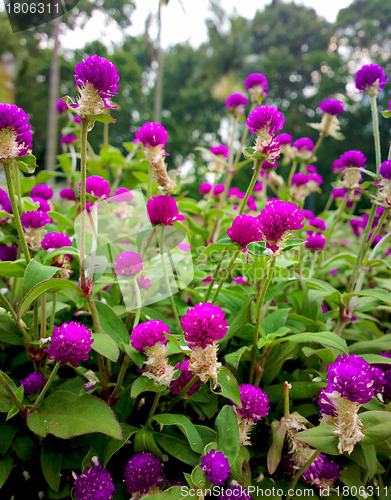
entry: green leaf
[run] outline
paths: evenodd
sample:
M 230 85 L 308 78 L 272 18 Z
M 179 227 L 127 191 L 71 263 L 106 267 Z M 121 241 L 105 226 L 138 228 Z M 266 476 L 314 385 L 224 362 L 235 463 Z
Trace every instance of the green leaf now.
M 4 456 L 7 452 L 12 441 L 15 435 L 18 431 L 18 427 L 15 426 L 11 424 L 6 424 L 2 422 L 0 422 L 0 453 Z
M 165 425 L 171 426 L 172 425 L 176 426 L 183 432 L 187 439 L 192 450 L 196 452 L 201 454 L 204 447 L 203 442 L 197 431 L 195 427 L 187 417 L 183 415 L 177 414 L 161 414 L 153 417 L 153 420 L 164 426 Z
M 360 354 L 366 354 L 382 352 L 386 351 L 391 349 L 391 334 L 388 334 L 381 337 L 372 339 L 368 341 L 364 341 L 356 342 L 350 345 L 349 349 L 351 353 Z
M 111 337 L 105 333 L 93 333 L 92 337 L 94 341 L 91 346 L 93 350 L 114 362 L 117 362 L 119 355 L 119 348 L 115 341 Z
M 50 446 L 47 442 L 47 440 L 44 440 L 42 445 L 41 452 L 41 466 L 43 474 L 48 484 L 56 493 L 59 489 L 61 473 L 61 467 L 63 455 L 63 451 L 57 448 Z
M 22 336 L 18 328 L 13 320 L 11 320 L 7 314 L 0 314 L 0 342 L 4 342 L 13 345 L 23 345 Z
M 268 452 L 267 457 L 267 466 L 269 474 L 273 474 L 276 470 L 281 460 L 282 450 L 285 438 L 287 428 L 284 422 L 282 421 L 273 420 L 271 424 L 272 438 L 272 444 Z
M 238 421 L 236 414 L 232 406 L 225 405 L 221 410 L 216 418 L 215 425 L 217 433 L 217 442 L 219 451 L 222 451 L 229 461 L 231 467 L 239 455 L 240 447 L 240 439 Z
M 34 155 L 30 154 L 30 155 L 19 156 L 16 160 L 16 163 L 18 167 L 19 168 L 24 172 L 30 174 L 34 173 L 35 170 L 37 166 L 36 163 L 36 159 Z
M 383 411 L 369 411 L 358 414 L 363 426 L 363 432 L 365 436 L 362 440 L 360 444 L 374 444 L 385 441 L 391 436 L 391 412 Z
M 137 427 L 130 425 L 126 423 L 121 423 L 122 433 L 124 438 L 120 440 L 119 439 L 107 438 L 107 442 L 104 447 L 102 454 L 103 458 L 103 467 L 107 467 L 106 466 L 110 459 L 118 450 L 124 446 L 132 435 L 139 431 Z
M 102 302 L 95 300 L 95 304 L 97 309 L 100 322 L 102 329 L 119 345 L 122 343 L 129 344 L 130 340 L 129 332 L 122 321 L 110 306 Z
M 359 357 L 361 357 L 370 364 L 379 364 L 379 363 L 391 365 L 391 358 L 386 357 L 375 354 L 363 354 Z
M 260 256 L 264 256 L 264 253 L 266 249 L 266 243 L 263 241 L 258 241 L 256 242 L 252 242 L 247 246 L 247 250 L 253 255 Z
M 272 343 L 291 342 L 302 343 L 309 342 L 313 342 L 318 343 L 322 345 L 336 349 L 345 353 L 348 353 L 348 349 L 345 340 L 340 338 L 332 332 L 326 332 L 316 332 L 300 333 L 281 338 L 282 339 L 277 339 Z
M 0 489 L 2 488 L 9 476 L 12 470 L 13 466 L 13 461 L 12 457 L 9 455 L 0 461 Z
M 242 356 L 246 351 L 249 351 L 253 348 L 250 346 L 244 346 L 239 349 L 226 355 L 225 356 L 226 361 L 237 369 L 241 358 Z
M 215 392 L 213 389 L 212 391 L 225 397 L 229 399 L 233 402 L 241 409 L 241 402 L 240 393 L 237 381 L 235 377 L 230 370 L 224 367 L 219 369 L 217 377 L 217 383 L 221 388 L 221 393 Z
M 10 420 L 13 417 L 17 414 L 18 414 L 19 410 L 17 406 L 12 406 L 12 408 L 8 411 L 6 419 L 6 421 Z
M 183 436 L 170 430 L 165 431 L 160 433 L 155 433 L 155 439 L 158 445 L 170 455 L 183 462 L 193 467 L 199 464 L 200 460 L 200 455 L 194 452 L 190 447 L 187 441 Z
M 59 270 L 59 268 L 50 266 L 46 266 L 41 264 L 35 260 L 31 260 L 26 269 L 25 276 L 24 275 L 22 290 L 23 296 L 26 296 L 32 289 L 35 286 L 39 283 L 49 279 L 53 277 L 55 273 Z
M 376 449 L 374 444 L 363 444 L 361 441 L 361 445 L 362 449 L 368 469 L 369 477 L 370 478 L 372 478 L 375 474 L 377 470 L 377 462 Z
M 237 243 L 233 243 L 231 239 L 230 242 L 226 242 L 220 243 L 219 242 L 213 243 L 207 246 L 201 253 L 197 258 L 197 261 L 208 255 L 212 254 L 214 252 L 218 252 L 219 255 L 224 250 L 232 251 L 236 250 L 242 247 L 239 247 Z
M 51 218 L 59 223 L 59 231 L 63 231 L 66 228 L 72 228 L 73 230 L 73 222 L 60 213 L 55 211 L 50 211 L 48 214 Z
M 115 119 L 107 113 L 103 112 L 104 113 L 93 115 L 85 115 L 85 118 L 91 121 L 97 121 L 103 123 L 115 123 L 116 121 L 116 119 Z
M 134 451 L 137 452 L 150 451 L 160 458 L 162 458 L 162 453 L 160 449 L 157 445 L 155 441 L 155 433 L 151 430 L 143 427 L 135 434 Z
M 134 398 L 138 397 L 141 393 L 145 391 L 160 392 L 164 391 L 167 387 L 164 385 L 158 385 L 151 379 L 145 376 L 141 375 L 134 382 L 131 389 L 131 397 Z
M 75 256 L 78 260 L 79 258 L 79 253 L 77 249 L 73 247 L 63 247 L 52 251 L 47 254 L 44 260 L 44 264 L 50 264 L 52 261 L 53 257 L 55 257 L 59 255 L 70 255 Z
M 363 290 L 359 292 L 353 292 L 345 294 L 343 297 L 345 304 L 347 304 L 353 296 L 367 297 L 371 297 L 379 300 L 391 306 L 391 293 L 386 290 L 378 288 L 374 288 L 367 290 Z
M 321 452 L 333 455 L 339 455 L 338 445 L 339 441 L 338 437 L 334 435 L 334 425 L 320 425 L 295 434 L 295 439 L 306 443 L 318 450 L 322 451 Z
M 162 493 L 157 495 L 149 495 L 145 497 L 144 496 L 144 500 L 176 500 L 184 498 L 182 495 L 182 486 L 173 486 L 166 490 Z
M 142 368 L 143 365 L 146 359 L 146 356 L 132 347 L 131 344 L 123 344 L 122 342 L 121 346 L 121 350 L 122 348 L 129 356 L 138 367 L 138 368 Z
M 4 261 L 0 262 L 0 274 L 1 276 L 12 277 L 23 277 L 26 268 L 26 264 L 24 259 L 20 259 L 22 260 L 12 261 Z
M 272 334 L 277 330 L 285 325 L 290 310 L 288 307 L 283 309 L 279 309 L 267 315 L 263 321 L 261 326 L 266 335 Z
M 20 320 L 28 310 L 32 304 L 38 297 L 44 293 L 57 291 L 65 289 L 71 289 L 77 293 L 81 296 L 83 296 L 83 291 L 76 283 L 69 280 L 57 279 L 49 279 L 51 280 L 44 281 L 35 286 L 23 299 L 19 307 L 18 316 Z
M 385 111 L 381 111 L 381 115 L 382 114 L 384 118 L 390 118 L 391 116 L 391 110 L 383 110 Z
M 106 403 L 99 399 L 87 394 L 80 395 L 67 391 L 61 390 L 53 393 L 44 401 L 37 411 L 30 414 L 27 418 L 27 425 L 31 431 L 40 436 L 44 437 L 48 434 L 52 434 L 57 437 L 65 439 L 85 434 L 99 432 L 113 437 L 119 440 L 123 438 L 121 428 L 112 410 Z

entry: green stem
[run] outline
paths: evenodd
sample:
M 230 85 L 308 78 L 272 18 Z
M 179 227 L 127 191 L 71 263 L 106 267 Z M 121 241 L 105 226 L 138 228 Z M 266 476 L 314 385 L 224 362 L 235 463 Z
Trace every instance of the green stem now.
M 11 304 L 8 300 L 3 293 L 0 292 L 0 300 L 11 315 L 16 324 L 18 324 L 18 318 Z M 27 349 L 31 344 L 31 339 L 25 328 L 19 323 L 19 328 L 22 333 L 24 339 L 24 343 Z
M 86 223 L 86 187 L 87 165 L 87 146 L 88 124 L 88 119 L 82 119 L 81 128 L 81 172 L 80 195 L 81 214 L 80 225 L 80 272 L 81 286 L 84 291 L 86 290 L 86 279 L 84 266 L 85 252 Z
M 252 383 L 254 376 L 255 369 L 258 352 L 258 347 L 257 347 L 259 335 L 259 329 L 261 321 L 262 315 L 262 310 L 264 302 L 265 297 L 269 286 L 273 276 L 276 258 L 275 256 L 272 256 L 269 262 L 268 270 L 266 279 L 258 299 L 256 307 L 256 319 L 254 329 L 253 340 L 252 355 L 252 359 L 250 371 L 250 383 Z
M 342 201 L 335 216 L 331 227 L 329 232 L 327 233 L 325 247 L 326 249 L 330 240 L 336 225 L 339 221 L 341 216 L 345 209 L 348 199 L 350 191 L 350 189 L 346 194 L 344 199 Z
M 377 100 L 376 96 L 370 96 L 373 129 L 374 141 L 376 160 L 376 172 L 378 173 L 380 169 L 381 163 L 381 148 L 379 128 L 378 115 L 377 104 Z
M 41 297 L 41 324 L 40 337 L 41 339 L 46 338 L 46 326 L 47 328 L 46 319 L 46 293 L 43 293 Z
M 53 332 L 55 319 L 56 308 L 57 296 L 57 292 L 53 292 L 52 303 L 52 307 L 49 326 L 49 331 L 52 332 Z
M 33 305 L 33 338 L 34 340 L 38 340 L 39 338 L 39 321 L 38 308 L 38 304 L 37 300 L 36 300 Z
M 293 160 L 291 169 L 289 174 L 288 181 L 288 188 L 290 188 L 291 184 L 291 182 L 292 178 L 296 171 L 297 167 L 297 160 Z
M 391 208 L 386 208 L 380 218 L 378 222 L 377 226 L 374 231 L 371 238 L 368 242 L 367 246 L 371 246 L 373 242 L 376 237 L 380 232 L 382 228 L 383 224 L 387 217 L 391 209 Z
M 104 357 L 101 353 L 97 355 L 98 359 L 99 373 L 100 373 L 102 388 L 102 395 L 104 399 L 108 398 L 108 379 L 104 361 Z M 100 333 L 101 330 L 99 318 L 95 303 L 92 295 L 88 295 L 87 299 L 90 311 L 92 316 L 94 331 L 94 333 Z
M 60 366 L 60 362 L 57 362 L 54 367 L 45 385 L 37 398 L 29 412 L 30 413 L 34 412 L 40 405 L 42 402 L 44 398 L 46 393 L 50 387 L 55 377 Z
M 254 161 L 254 166 L 253 168 L 254 172 L 252 178 L 248 187 L 244 198 L 242 201 L 239 212 L 239 215 L 243 214 L 244 211 L 247 205 L 247 202 L 249 197 L 252 193 L 255 185 L 258 179 L 259 174 L 262 166 L 262 160 L 258 159 L 257 159 L 255 160 Z
M 149 200 L 151 198 L 152 194 L 152 182 L 153 170 L 152 165 L 149 165 L 148 174 L 147 194 L 147 200 Z
M 231 259 L 226 270 L 225 276 L 221 276 L 219 283 L 212 300 L 212 304 L 215 304 L 215 302 L 222 287 L 224 283 L 228 278 L 233 267 L 236 259 L 240 252 L 240 248 L 236 250 L 231 258 Z
M 109 125 L 108 123 L 104 123 L 103 126 L 103 145 L 108 145 L 109 143 Z
M 284 387 L 284 416 L 285 418 L 289 418 L 290 414 L 289 401 L 289 392 L 291 388 L 291 385 L 286 381 L 285 380 Z
M 14 187 L 14 183 L 12 175 L 12 165 L 9 163 L 4 163 L 4 168 L 9 196 L 12 207 L 14 218 L 15 225 L 17 230 L 20 241 L 27 265 L 31 260 L 30 253 L 28 247 L 21 222 L 20 215 L 17 202 L 15 196 Z
M 19 169 L 15 161 L 13 163 L 14 183 L 16 188 L 16 192 L 18 205 L 19 210 L 22 210 L 21 199 L 22 199 L 21 192 L 20 184 Z
M 212 278 L 212 280 L 210 281 L 208 289 L 204 299 L 204 302 L 207 302 L 208 300 L 214 284 L 216 280 L 218 274 L 223 260 L 226 254 L 227 250 L 225 249 L 222 255 L 215 268 Z
M 171 288 L 167 268 L 164 253 L 164 232 L 165 226 L 161 226 L 160 250 L 161 257 L 164 277 L 168 294 L 170 298 L 172 310 L 177 324 L 180 332 L 181 330 L 181 324 L 178 313 L 176 307 Z
M 157 407 L 157 405 L 161 395 L 161 392 L 156 392 L 155 395 L 150 412 L 149 411 L 148 419 L 146 420 L 150 420 L 154 414 Z
M 321 134 L 320 134 L 312 152 L 312 154 L 309 160 L 310 163 L 314 158 L 323 141 L 325 136 Z
M 18 400 L 11 388 L 6 379 L 0 371 L 0 383 L 3 385 L 10 397 L 10 399 L 13 405 L 17 407 L 22 414 L 26 414 L 26 408 L 23 404 L 23 403 Z
M 295 487 L 300 478 L 305 471 L 316 459 L 321 452 L 320 450 L 314 450 L 314 452 L 304 465 L 301 467 L 295 476 L 291 484 L 290 485 L 289 490 L 293 490 Z M 291 500 L 293 495 L 288 495 L 290 496 L 287 496 L 286 500 Z
M 169 405 L 165 411 L 167 413 L 172 409 L 174 405 L 178 402 L 186 395 L 193 385 L 197 382 L 198 378 L 195 374 L 190 380 L 188 383 L 174 399 Z

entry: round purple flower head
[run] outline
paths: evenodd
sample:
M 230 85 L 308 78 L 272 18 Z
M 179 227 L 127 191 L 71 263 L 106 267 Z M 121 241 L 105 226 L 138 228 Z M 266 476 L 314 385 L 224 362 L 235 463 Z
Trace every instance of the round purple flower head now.
M 317 172 L 317 167 L 313 165 L 307 165 L 306 168 L 306 172 L 309 174 L 317 174 L 318 170 Z
M 304 217 L 299 206 L 289 202 L 284 202 L 276 200 L 265 206 L 258 217 L 261 227 L 262 232 L 266 242 L 274 246 L 285 239 L 290 231 L 302 229 L 305 226 L 303 221 Z
M 66 234 L 62 233 L 58 233 L 52 232 L 54 233 L 49 233 L 45 235 L 45 236 L 41 242 L 41 247 L 46 250 L 72 246 L 72 242 Z
M 326 238 L 321 234 L 315 234 L 313 235 L 309 235 L 307 239 L 305 244 L 305 248 L 315 250 L 313 251 L 321 252 L 323 249 L 326 243 Z
M 24 394 L 29 395 L 34 393 L 42 389 L 46 385 L 46 380 L 42 373 L 38 372 L 33 372 L 28 376 L 20 381 L 20 385 L 23 385 L 24 389 Z
M 220 146 L 215 146 L 210 148 L 210 152 L 215 155 L 218 156 L 220 156 L 224 158 L 228 158 L 229 154 L 229 150 L 227 146 L 223 145 L 218 145 Z
M 101 100 L 104 108 L 111 108 L 116 107 L 111 102 L 111 98 L 115 96 L 118 92 L 119 86 L 119 77 L 116 66 L 108 60 L 97 55 L 93 55 L 83 60 L 75 66 L 75 72 L 74 79 L 81 96 L 81 101 L 88 97 L 91 101 L 91 95 L 93 91 L 96 95 L 95 100 L 98 96 Z
M 328 397 L 327 393 L 331 393 L 332 392 L 330 388 L 328 387 L 321 389 L 318 401 L 318 405 L 320 406 L 320 413 L 332 416 L 337 416 L 337 414 L 336 409 L 332 400 Z M 326 308 L 328 310 L 323 310 L 323 306 L 322 309 L 323 314 L 329 310 Z
M 277 135 L 275 138 L 277 142 L 279 142 L 280 145 L 288 145 L 292 144 L 293 139 L 292 135 L 291 135 L 287 133 L 284 133 Z
M 213 185 L 207 182 L 206 182 L 202 184 L 201 184 L 199 188 L 199 190 L 200 194 L 204 195 L 209 193 L 212 189 Z
M 181 322 L 184 333 L 185 340 L 191 348 L 200 347 L 204 350 L 208 344 L 209 345 L 218 340 L 222 339 L 228 330 L 228 326 L 227 322 L 224 318 L 225 314 L 218 305 L 213 306 L 211 303 L 198 303 L 192 308 L 188 309 L 184 317 L 181 318 Z
M 62 146 L 65 145 L 69 145 L 75 142 L 77 142 L 78 138 L 76 135 L 72 134 L 67 134 L 62 136 L 60 141 Z
M 49 342 L 49 346 L 43 348 L 48 354 L 49 358 L 54 360 L 62 366 L 69 362 L 74 367 L 78 367 L 82 361 L 88 360 L 88 354 L 91 349 L 91 345 L 94 341 L 91 337 L 91 333 L 86 326 L 78 322 L 71 322 L 67 323 L 63 323 L 60 327 L 55 327 Z
M 299 139 L 294 142 L 293 147 L 297 149 L 296 150 L 300 152 L 305 151 L 312 152 L 315 146 L 313 142 L 310 138 L 306 137 L 304 137 Z
M 52 220 L 45 211 L 38 210 L 34 211 L 28 211 L 21 214 L 21 221 L 22 225 L 25 229 L 28 228 L 39 228 L 44 226 L 52 221 Z
M 308 223 L 310 226 L 321 231 L 325 231 L 326 229 L 326 224 L 324 220 L 319 218 L 314 217 L 316 218 L 311 219 Z
M 305 185 L 309 182 L 309 177 L 307 174 L 301 173 L 296 173 L 292 176 L 291 183 L 294 187 L 295 186 L 299 187 Z
M 174 394 L 179 394 L 186 386 L 195 375 L 188 369 L 189 364 L 189 360 L 190 359 L 186 358 L 181 365 L 177 364 L 175 369 L 181 368 L 180 376 L 176 379 L 172 381 L 169 387 L 170 391 Z M 188 391 L 187 394 L 189 396 L 195 393 L 200 386 L 202 382 L 198 380 Z
M 131 191 L 127 188 L 123 187 L 124 188 L 117 188 L 113 196 L 117 197 L 116 198 L 115 201 L 118 202 L 131 202 L 134 198 L 134 197 Z
M 0 103 L 0 160 L 9 160 L 18 156 L 26 155 L 32 147 L 32 141 L 31 126 L 27 114 L 20 108 L 14 104 Z
M 178 213 L 177 205 L 175 199 L 171 196 L 166 196 L 162 195 L 150 198 L 147 203 L 147 209 L 151 224 L 155 225 L 159 224 L 167 226 L 168 225 L 172 226 L 173 222 L 184 219 L 184 217 Z
M 58 113 L 61 114 L 68 110 L 68 104 L 61 99 L 63 98 L 61 98 L 57 100 L 56 104 L 56 108 Z
M 215 450 L 211 450 L 205 455 L 201 459 L 201 464 L 200 468 L 204 471 L 206 478 L 210 480 L 213 484 L 218 485 L 224 484 L 230 473 L 230 469 L 229 465 L 228 460 L 222 452 L 218 452 Z
M 168 136 L 166 129 L 161 124 L 154 122 L 147 122 L 137 131 L 135 135 L 138 141 L 142 143 L 145 148 L 161 146 L 165 148 L 167 142 Z
M 344 153 L 340 156 L 341 166 L 345 167 L 343 168 L 347 168 L 354 167 L 359 168 L 364 166 L 367 159 L 364 154 L 360 151 L 356 150 L 351 150 Z
M 112 500 L 115 487 L 111 473 L 102 467 L 95 456 L 91 461 L 94 467 L 87 467 L 84 472 L 84 473 L 77 477 L 75 483 L 73 493 L 77 500 Z
M 53 189 L 48 186 L 43 184 L 39 184 L 35 186 L 31 189 L 30 197 L 36 197 L 41 198 L 47 200 L 49 200 L 53 198 Z
M 51 208 L 50 205 L 50 203 L 46 200 L 42 198 L 36 197 L 32 197 L 32 199 L 34 202 L 38 202 L 39 204 L 38 210 L 44 211 L 45 212 L 49 212 Z
M 323 112 L 335 116 L 343 112 L 344 110 L 344 106 L 342 102 L 338 100 L 334 99 L 327 99 L 320 104 L 319 107 Z
M 282 113 L 276 108 L 268 105 L 260 106 L 252 110 L 245 124 L 249 127 L 250 132 L 258 135 L 263 133 L 267 133 L 271 136 L 275 135 L 277 131 L 282 130 L 285 120 Z
M 382 240 L 383 236 L 381 234 L 377 234 L 379 235 L 376 235 L 371 244 L 371 248 L 373 248 Z M 374 233 L 369 233 L 367 241 L 368 241 L 372 238 L 373 234 Z
M 214 186 L 213 190 L 213 194 L 214 196 L 218 196 L 220 194 L 224 192 L 225 188 L 224 184 L 218 184 Z
M 167 342 L 168 339 L 165 336 L 165 334 L 172 334 L 168 326 L 160 320 L 152 320 L 138 325 L 134 328 L 131 334 L 130 340 L 133 348 L 139 351 L 144 352 L 145 347 L 151 347 L 155 345 L 159 342 L 163 344 Z
M 81 119 L 78 115 L 76 115 L 73 117 L 73 121 L 76 123 L 81 123 L 82 120 Z
M 333 173 L 337 173 L 342 172 L 345 168 L 345 167 L 340 159 L 335 159 L 337 160 L 333 161 L 332 167 L 332 171 Z
M 326 488 L 332 485 L 335 481 L 339 479 L 340 473 L 338 465 L 334 462 L 327 458 L 324 454 L 320 453 L 313 463 L 306 469 L 302 475 L 302 479 L 306 482 L 313 483 L 318 489 Z
M 243 487 L 239 485 L 238 486 L 234 486 L 227 488 L 223 490 L 220 496 L 220 500 L 252 500 L 252 496 L 249 492 L 248 494 L 247 490 Z
M 379 368 L 372 366 L 372 373 L 374 381 L 374 386 L 375 394 L 381 393 L 383 392 L 386 380 L 385 376 L 385 372 Z
M 11 214 L 13 212 L 12 207 L 10 200 L 6 191 L 0 188 L 0 210 L 6 211 L 7 212 Z M 5 222 L 10 219 L 7 218 L 5 219 L 1 219 L 1 221 Z
M 124 275 L 127 276 L 132 276 L 136 275 L 142 271 L 143 267 L 143 261 L 141 255 L 137 253 L 130 251 L 125 251 L 118 255 L 115 260 L 114 265 L 114 271 L 116 276 Z
M 139 492 L 143 494 L 147 493 L 150 487 L 154 486 L 163 481 L 162 477 L 163 469 L 161 460 L 153 454 L 149 452 L 142 452 L 134 455 L 126 464 L 124 474 L 126 487 L 129 493 L 134 493 Z
M 246 248 L 250 242 L 258 241 L 262 241 L 262 234 L 260 224 L 258 218 L 253 216 L 243 214 L 236 217 L 233 221 L 231 227 L 227 230 L 227 234 L 233 242 L 239 243 L 243 247 L 241 248 Z
M 17 245 L 13 244 L 9 245 L 4 244 L 0 244 L 0 261 L 15 261 L 17 258 L 17 253 L 18 249 Z
M 229 96 L 226 101 L 226 106 L 227 110 L 239 114 L 244 114 L 244 110 L 246 105 L 248 101 L 247 97 L 242 94 L 238 93 L 234 93 Z
M 228 190 L 228 195 L 227 193 L 228 198 L 240 198 L 242 194 L 242 193 L 239 188 L 235 187 L 233 187 Z
M 270 162 L 266 160 L 265 159 L 262 163 L 262 170 L 266 172 L 268 172 L 276 169 L 277 167 L 277 161 Z
M 60 198 L 72 201 L 76 201 L 76 195 L 73 189 L 71 188 L 65 188 L 61 190 L 59 194 L 60 196 Z
M 351 401 L 363 404 L 367 403 L 372 399 L 375 394 L 372 370 L 369 364 L 363 359 L 353 354 L 349 356 L 345 354 L 338 357 L 332 365 L 329 365 L 327 379 L 329 391 L 336 391 L 340 393 L 341 397 L 345 397 Z
M 89 194 L 94 196 L 98 198 L 108 198 L 110 195 L 110 187 L 109 182 L 102 177 L 94 175 L 94 176 L 87 177 L 86 182 L 86 192 Z M 79 194 L 81 190 L 81 183 L 79 183 Z
M 376 64 L 372 64 L 368 65 L 365 65 L 356 73 L 355 78 L 355 86 L 360 92 L 364 92 L 370 95 L 376 96 L 380 90 L 382 90 L 384 86 L 388 81 L 384 73 L 383 68 Z
M 304 209 L 303 211 L 302 209 L 302 214 L 305 219 L 309 220 L 315 218 L 315 213 L 309 210 Z
M 244 86 L 249 93 L 251 97 L 252 102 L 255 103 L 259 102 L 261 96 L 266 97 L 269 95 L 265 91 L 268 87 L 268 83 L 267 78 L 263 75 L 259 73 L 252 73 L 245 79 Z
M 391 160 L 387 160 L 381 164 L 379 172 L 382 177 L 388 180 L 390 180 L 391 178 Z
M 253 422 L 261 421 L 269 412 L 269 399 L 266 393 L 263 392 L 261 388 L 248 384 L 239 385 L 242 408 L 240 409 L 234 405 L 234 408 L 237 414 L 243 419 L 250 420 Z

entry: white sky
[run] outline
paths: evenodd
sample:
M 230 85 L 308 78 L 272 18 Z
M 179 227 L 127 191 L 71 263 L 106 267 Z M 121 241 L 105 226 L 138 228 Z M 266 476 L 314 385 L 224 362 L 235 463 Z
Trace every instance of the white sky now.
M 187 41 L 196 46 L 205 41 L 207 32 L 204 20 L 210 16 L 209 0 L 169 0 L 169 4 L 162 9 L 162 37 L 163 47 Z M 103 43 L 120 42 L 121 38 L 121 32 L 117 30 L 113 23 L 107 23 L 103 16 L 94 14 L 84 30 L 79 29 L 61 38 L 64 48 L 71 49 L 79 48 L 89 41 L 99 38 Z M 331 22 L 335 21 L 339 10 L 350 5 L 353 0 L 294 0 L 295 3 L 314 8 L 318 14 L 324 17 Z M 158 0 L 135 0 L 136 8 L 132 16 L 132 26 L 126 31 L 131 35 L 138 35 L 143 33 L 145 28 L 145 20 L 150 12 L 157 13 Z M 235 12 L 240 15 L 249 19 L 253 18 L 257 10 L 262 10 L 265 5 L 269 4 L 271 0 L 220 0 L 221 4 L 226 12 L 231 13 Z M 156 32 L 152 31 L 150 35 L 154 36 Z

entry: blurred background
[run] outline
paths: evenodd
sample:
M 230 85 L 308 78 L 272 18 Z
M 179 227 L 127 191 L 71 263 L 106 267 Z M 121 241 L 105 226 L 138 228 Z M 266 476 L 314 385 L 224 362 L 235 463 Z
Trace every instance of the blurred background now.
M 332 97 L 345 101 L 345 112 L 340 116 L 341 130 L 348 140 L 339 142 L 328 137 L 318 154 L 316 165 L 326 181 L 331 179 L 331 163 L 348 149 L 361 149 L 372 164 L 374 160 L 369 97 L 358 93 L 354 87 L 354 74 L 363 64 L 376 63 L 382 65 L 387 76 L 391 77 L 391 2 L 382 0 L 344 0 L 339 1 L 305 0 L 305 4 L 274 0 L 143 0 L 80 0 L 72 10 L 62 17 L 33 29 L 12 34 L 6 13 L 0 11 L 0 101 L 18 104 L 29 114 L 34 134 L 34 151 L 40 168 L 54 169 L 60 148 L 60 131 L 67 118 L 57 114 L 55 104 L 58 98 L 66 95 L 77 96 L 73 75 L 75 64 L 92 54 L 108 57 L 118 68 L 121 86 L 115 101 L 120 107 L 112 112 L 118 123 L 110 126 L 110 143 L 121 149 L 124 142 L 133 140 L 135 131 L 146 121 L 160 121 L 168 131 L 167 160 L 169 167 L 189 171 L 195 195 L 205 161 L 195 146 L 210 147 L 228 141 L 225 100 L 233 92 L 245 93 L 243 83 L 248 74 L 256 72 L 264 74 L 269 82 L 267 103 L 279 107 L 286 119 L 284 130 L 297 139 L 305 135 L 316 141 L 317 133 L 305 124 L 321 120 L 317 108 L 323 99 Z M 388 151 L 391 121 L 380 119 L 383 152 Z M 380 110 L 387 109 L 391 94 L 391 85 L 387 84 L 378 99 Z M 98 123 L 90 139 L 97 151 L 103 140 L 103 125 Z M 235 186 L 247 187 L 250 170 L 243 169 L 235 179 Z

